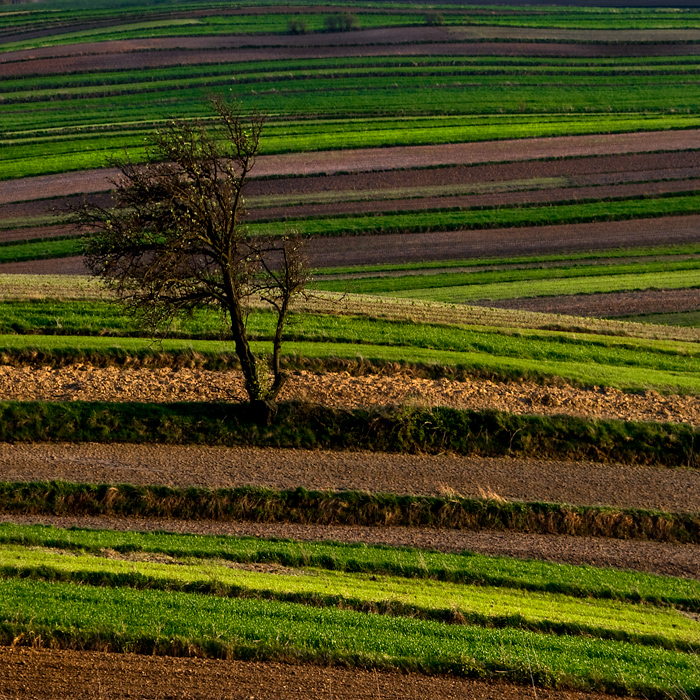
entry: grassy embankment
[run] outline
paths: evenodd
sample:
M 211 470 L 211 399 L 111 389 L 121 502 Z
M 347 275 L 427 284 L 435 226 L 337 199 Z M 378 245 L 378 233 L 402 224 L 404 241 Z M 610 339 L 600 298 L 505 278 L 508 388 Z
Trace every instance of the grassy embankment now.
M 494 411 L 475 411 L 444 408 L 408 409 L 341 410 L 300 403 L 283 403 L 274 425 L 267 428 L 252 423 L 245 406 L 237 404 L 183 403 L 23 402 L 6 401 L 0 404 L 0 440 L 15 442 L 107 442 L 181 444 L 240 445 L 313 449 L 359 449 L 389 452 L 413 452 L 466 454 L 550 459 L 603 461 L 676 467 L 697 467 L 696 441 L 698 429 L 686 424 L 630 422 L 610 420 L 589 420 L 561 415 L 553 416 L 519 415 Z

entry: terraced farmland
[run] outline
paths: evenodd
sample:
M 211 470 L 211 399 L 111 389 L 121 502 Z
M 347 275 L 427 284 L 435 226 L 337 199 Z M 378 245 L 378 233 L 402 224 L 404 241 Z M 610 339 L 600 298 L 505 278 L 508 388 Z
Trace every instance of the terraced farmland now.
M 700 486 L 697 450 L 700 383 L 700 12 L 694 8 L 380 4 L 252 6 L 210 0 L 98 2 L 78 8 L 66 0 L 42 0 L 0 10 L 0 697 L 104 697 L 451 698 L 694 698 L 700 697 Z M 289 376 L 275 423 L 263 428 L 251 420 L 227 328 L 213 308 L 179 320 L 154 341 L 86 271 L 70 210 L 84 201 L 109 207 L 115 158 L 141 159 L 154 132 L 170 119 L 209 119 L 207 98 L 214 93 L 269 115 L 246 200 L 249 235 L 299 233 L 314 269 L 309 296 L 294 306 L 282 358 Z M 247 326 L 256 353 L 269 351 L 275 319 L 254 303 Z

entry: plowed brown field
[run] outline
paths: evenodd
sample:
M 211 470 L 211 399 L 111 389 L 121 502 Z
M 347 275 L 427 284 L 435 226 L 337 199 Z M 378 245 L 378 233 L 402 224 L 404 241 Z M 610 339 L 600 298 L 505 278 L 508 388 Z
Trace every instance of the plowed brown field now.
M 659 313 L 673 313 L 700 310 L 700 289 L 680 289 L 676 290 L 648 290 L 633 292 L 625 292 L 518 299 L 512 299 L 486 302 L 489 307 L 517 309 L 547 313 L 556 313 L 590 317 L 603 317 L 607 318 Z
M 495 409 L 519 414 L 566 415 L 612 419 L 670 422 L 684 422 L 700 426 L 700 396 L 660 395 L 652 390 L 641 394 L 630 394 L 614 389 L 580 389 L 568 385 L 544 386 L 525 381 L 513 383 L 474 379 L 465 381 L 423 379 L 399 373 L 386 375 L 351 376 L 347 372 L 320 374 L 298 370 L 291 374 L 280 395 L 283 400 L 303 400 L 331 407 L 367 408 L 390 405 L 436 406 L 440 405 L 463 409 Z M 148 402 L 244 400 L 243 376 L 236 372 L 219 372 L 196 369 L 97 367 L 81 364 L 55 368 L 26 365 L 0 367 L 0 396 L 3 400 L 60 401 L 127 401 Z
M 453 28 L 429 27 L 401 27 L 353 32 L 291 36 L 248 35 L 189 37 L 162 37 L 87 43 L 13 51 L 0 54 L 0 77 L 65 73 L 93 70 L 113 70 L 162 66 L 298 58 L 334 58 L 347 56 L 478 55 L 576 57 L 691 55 L 699 53 L 700 31 L 692 29 L 622 31 L 484 27 Z
M 700 140 L 700 129 L 689 129 L 680 131 L 552 137 L 438 145 L 339 150 L 262 156 L 257 160 L 254 173 L 256 177 L 326 174 L 349 172 L 366 172 L 451 165 L 469 165 L 489 163 L 526 161 L 539 159 L 650 153 L 666 151 L 696 151 Z M 107 191 L 111 188 L 111 181 L 118 173 L 110 168 L 4 181 L 0 182 L 0 204 Z M 670 163 L 683 156 L 667 154 Z M 656 167 L 662 166 L 657 158 Z
M 628 221 L 608 222 L 548 226 L 407 234 L 390 234 L 333 238 L 315 238 L 309 250 L 309 259 L 312 267 L 333 267 L 421 261 L 553 254 L 557 253 L 692 243 L 698 243 L 699 215 Z M 0 274 L 86 274 L 86 269 L 81 258 L 76 257 L 0 264 Z
M 611 696 L 574 692 L 537 690 L 497 683 L 489 684 L 449 677 L 431 677 L 395 672 L 368 671 L 316 666 L 177 658 L 147 657 L 134 655 L 0 647 L 0 697 L 16 700 L 35 700 L 39 698 L 101 700 L 137 697 L 146 700 L 184 699 L 189 700 L 270 700 L 307 700 L 313 698 L 328 700 L 417 700 L 427 698 L 435 700 L 520 700 L 531 697 L 541 700 L 604 700 Z

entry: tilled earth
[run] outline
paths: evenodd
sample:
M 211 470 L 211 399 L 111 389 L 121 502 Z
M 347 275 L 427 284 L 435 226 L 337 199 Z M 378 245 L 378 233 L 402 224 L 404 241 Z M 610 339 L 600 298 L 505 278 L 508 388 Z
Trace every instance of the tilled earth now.
M 134 655 L 0 647 L 0 699 L 8 698 L 65 700 L 79 698 L 90 700 L 121 698 L 209 700 L 213 698 L 231 700 L 305 700 L 313 698 L 328 700 L 406 700 L 430 698 L 434 700 L 521 700 L 525 698 L 544 700 L 604 700 L 607 696 L 575 692 L 550 691 L 503 684 L 489 684 L 451 677 L 432 677 L 396 672 L 380 672 L 304 665 L 296 666 L 284 664 L 141 656 Z
M 314 238 L 309 248 L 309 262 L 312 267 L 360 266 L 382 263 L 424 262 L 428 260 L 448 260 L 496 257 L 512 257 L 626 248 L 697 244 L 700 215 L 687 215 L 625 221 L 602 221 L 587 223 L 421 233 L 406 233 Z M 0 274 L 87 274 L 82 257 L 69 258 L 38 260 L 0 264 Z
M 630 292 L 621 292 L 528 298 L 484 301 L 485 305 L 492 307 L 589 317 L 612 317 L 659 313 L 674 313 L 700 310 L 700 289 L 659 290 L 655 289 Z
M 310 153 L 296 153 L 262 156 L 256 161 L 255 178 L 381 171 L 451 165 L 459 166 L 489 163 L 527 161 L 551 158 L 566 158 L 592 156 L 612 156 L 634 153 L 650 153 L 664 151 L 683 151 L 697 148 L 699 129 L 646 133 L 631 133 L 549 137 L 440 145 L 428 145 L 322 151 Z M 111 180 L 119 173 L 115 168 L 100 169 L 8 180 L 0 183 L 0 205 L 11 203 L 107 191 L 112 188 Z M 683 162 L 693 162 L 692 156 L 682 157 L 672 153 L 667 168 Z M 545 166 L 534 166 L 538 172 Z M 625 168 L 624 157 L 620 164 Z
M 327 406 L 351 408 L 401 404 L 416 406 L 447 406 L 466 409 L 495 409 L 520 414 L 565 414 L 574 416 L 649 421 L 682 422 L 700 426 L 700 396 L 661 395 L 654 391 L 632 394 L 609 388 L 580 389 L 567 385 L 541 385 L 530 382 L 497 382 L 475 379 L 464 381 L 424 379 L 403 374 L 352 376 L 348 373 L 318 373 L 298 371 L 291 374 L 281 396 L 281 400 L 301 399 Z M 0 397 L 9 400 L 56 400 L 165 402 L 180 401 L 218 401 L 243 400 L 244 392 L 241 375 L 237 372 L 220 372 L 197 369 L 98 367 L 86 364 L 54 368 L 28 365 L 0 367 Z

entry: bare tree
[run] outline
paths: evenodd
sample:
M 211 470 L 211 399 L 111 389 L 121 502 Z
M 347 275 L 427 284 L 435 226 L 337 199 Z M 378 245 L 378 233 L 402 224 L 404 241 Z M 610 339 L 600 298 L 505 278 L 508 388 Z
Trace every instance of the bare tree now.
M 281 238 L 250 236 L 241 221 L 245 213 L 243 191 L 259 150 L 264 118 L 258 114 L 247 118 L 220 98 L 212 102 L 219 128 L 213 133 L 201 122 L 173 122 L 155 135 L 144 164 L 136 165 L 128 159 L 115 163 L 121 173 L 114 181 L 114 208 L 107 209 L 85 204 L 76 213 L 80 224 L 88 229 L 84 254 L 89 269 L 112 289 L 123 304 L 154 332 L 181 314 L 190 314 L 197 308 L 214 305 L 225 314 L 244 376 L 246 390 L 257 420 L 269 422 L 276 411 L 275 401 L 286 377 L 279 364 L 284 327 L 292 300 L 304 290 L 308 278 L 299 240 L 289 235 Z M 250 347 L 247 329 L 248 307 L 255 296 L 264 300 L 277 312 L 277 322 L 273 341 L 271 365 L 254 355 Z

